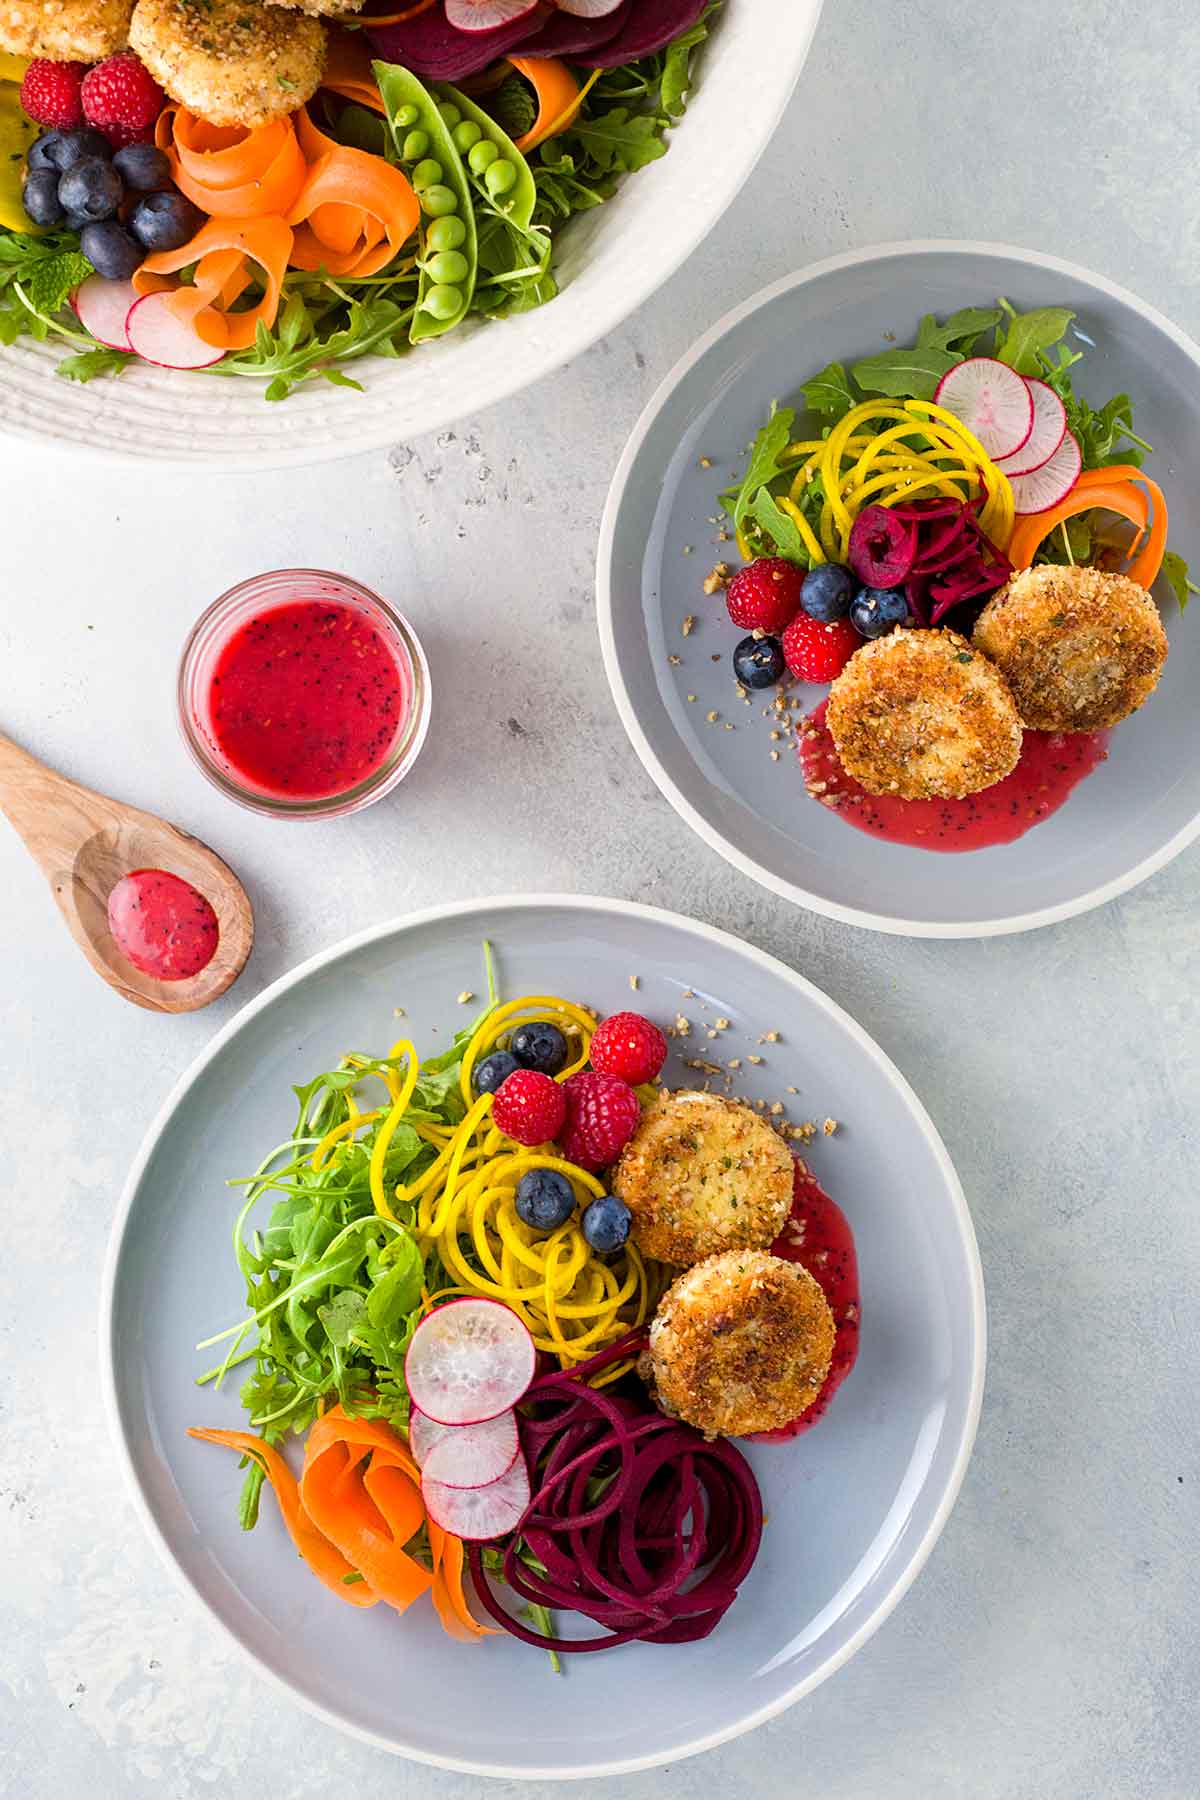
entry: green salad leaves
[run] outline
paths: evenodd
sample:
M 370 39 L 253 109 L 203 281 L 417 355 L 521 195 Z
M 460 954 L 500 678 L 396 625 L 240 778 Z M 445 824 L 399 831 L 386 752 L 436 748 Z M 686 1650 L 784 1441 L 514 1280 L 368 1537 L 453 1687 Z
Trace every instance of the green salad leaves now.
M 1079 442 L 1085 471 L 1121 463 L 1140 467 L 1152 447 L 1134 431 L 1130 395 L 1118 392 L 1097 409 L 1075 388 L 1074 371 L 1085 358 L 1084 348 L 1072 348 L 1074 313 L 1063 307 L 1043 307 L 1021 314 L 1003 297 L 992 307 L 964 307 L 941 320 L 929 313 L 920 320 L 914 344 L 873 353 L 849 366 L 834 361 L 801 384 L 802 410 L 818 421 L 803 436 L 824 437 L 854 407 L 873 397 L 931 400 L 944 375 L 970 356 L 995 356 L 1021 374 L 1045 381 L 1064 402 L 1069 428 Z M 777 501 L 788 492 L 797 467 L 795 458 L 783 467 L 785 449 L 797 436 L 798 408 L 775 406 L 749 449 L 745 472 L 721 497 L 721 504 L 753 555 L 778 554 L 809 568 L 812 559 L 801 532 Z M 1091 557 L 1096 515 L 1087 514 L 1069 522 L 1042 546 L 1036 561 L 1083 562 Z M 1196 588 L 1183 557 L 1168 552 L 1162 571 L 1182 610 Z M 815 535 L 825 497 L 819 476 L 805 483 L 795 501 Z

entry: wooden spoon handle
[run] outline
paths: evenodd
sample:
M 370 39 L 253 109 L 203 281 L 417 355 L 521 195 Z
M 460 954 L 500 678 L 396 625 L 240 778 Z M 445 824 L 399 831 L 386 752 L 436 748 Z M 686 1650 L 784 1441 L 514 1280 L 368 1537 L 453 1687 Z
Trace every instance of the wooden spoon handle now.
M 0 733 L 0 807 L 45 873 L 52 877 L 72 864 L 77 846 L 105 822 L 106 807 L 102 797 L 55 771 Z

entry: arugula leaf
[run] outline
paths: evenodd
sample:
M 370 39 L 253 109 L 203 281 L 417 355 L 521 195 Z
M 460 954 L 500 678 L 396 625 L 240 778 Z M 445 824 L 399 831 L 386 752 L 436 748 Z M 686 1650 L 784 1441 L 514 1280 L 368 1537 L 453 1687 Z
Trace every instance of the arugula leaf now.
M 1200 593 L 1200 587 L 1190 580 L 1188 564 L 1184 558 L 1173 552 L 1169 551 L 1164 555 L 1162 571 L 1174 594 L 1182 615 L 1186 610 L 1189 598 L 1194 594 Z
M 973 354 L 980 337 L 999 324 L 1003 315 L 999 308 L 969 308 L 958 310 L 939 325 L 934 314 L 927 314 L 920 321 L 916 342 L 916 348 L 958 349 L 964 357 Z
M 621 105 L 593 118 L 579 118 L 572 127 L 571 136 L 584 146 L 597 170 L 604 174 L 614 172 L 631 173 L 662 157 L 667 149 L 659 120 L 652 114 L 633 112 Z
M 772 407 L 772 415 L 756 436 L 750 451 L 749 461 L 739 487 L 722 496 L 722 502 L 732 518 L 736 529 L 740 529 L 759 489 L 767 485 L 779 472 L 779 460 L 792 435 L 796 415 L 793 409 Z
M 1061 341 L 1075 316 L 1071 310 L 1059 307 L 1038 308 L 1024 314 L 1018 314 L 1008 301 L 1002 299 L 1001 304 L 1009 320 L 1007 330 L 998 340 L 994 355 L 1021 375 L 1038 376 L 1041 372 L 1039 353 L 1048 350 Z
M 794 520 L 782 509 L 766 487 L 760 487 L 749 509 L 756 522 L 772 541 L 778 554 L 807 567 L 811 561 L 810 553 Z
M 858 401 L 842 364 L 832 361 L 824 370 L 804 383 L 801 391 L 808 409 L 835 422 L 844 416 Z
M 716 0 L 701 16 L 691 28 L 672 41 L 664 52 L 660 91 L 660 103 L 663 111 L 674 123 L 685 113 L 692 82 L 692 54 L 708 37 L 710 21 L 719 7 L 720 0 Z
M 58 377 L 83 383 L 105 375 L 118 375 L 138 359 L 132 353 L 104 347 L 95 350 L 78 352 L 61 359 L 55 366 L 55 373 Z
M 866 393 L 931 400 L 941 379 L 963 359 L 961 355 L 931 345 L 922 348 L 891 350 L 861 360 L 852 366 L 853 378 Z

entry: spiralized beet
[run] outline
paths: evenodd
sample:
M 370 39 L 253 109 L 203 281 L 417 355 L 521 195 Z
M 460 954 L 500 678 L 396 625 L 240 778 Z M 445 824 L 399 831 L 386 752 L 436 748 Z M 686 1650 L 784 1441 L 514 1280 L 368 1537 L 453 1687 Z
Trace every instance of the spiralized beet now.
M 979 523 L 980 501 L 928 500 L 890 509 L 896 519 L 916 533 L 915 552 L 904 588 L 911 612 L 922 626 L 935 627 L 956 607 L 969 600 L 982 598 L 1002 587 L 1013 571 L 1005 555 L 984 535 Z
M 692 1642 L 710 1634 L 728 1609 L 757 1554 L 762 1533 L 762 1505 L 757 1483 L 743 1455 L 725 1440 L 710 1441 L 647 1404 L 586 1386 L 586 1378 L 645 1343 L 645 1333 L 637 1331 L 567 1374 L 552 1373 L 536 1379 L 523 1404 L 520 1432 L 533 1483 L 531 1502 L 504 1550 L 503 1578 L 526 1602 L 579 1612 L 605 1628 L 605 1635 L 574 1640 L 547 1637 L 508 1614 L 489 1585 L 479 1545 L 466 1546 L 479 1601 L 504 1628 L 527 1643 L 568 1653 L 597 1651 L 635 1640 L 660 1643 Z M 517 1551 L 521 1541 L 546 1572 L 531 1568 Z

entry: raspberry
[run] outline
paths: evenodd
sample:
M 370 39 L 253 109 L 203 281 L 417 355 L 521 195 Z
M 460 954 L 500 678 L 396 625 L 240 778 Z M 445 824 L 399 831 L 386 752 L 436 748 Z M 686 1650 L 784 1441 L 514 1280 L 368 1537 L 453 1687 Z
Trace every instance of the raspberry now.
M 641 1110 L 637 1096 L 625 1081 L 613 1075 L 585 1071 L 569 1077 L 563 1084 L 566 1100 L 566 1128 L 561 1141 L 565 1159 L 590 1172 L 595 1172 L 614 1163 L 638 1126 Z
M 759 558 L 739 571 L 730 582 L 726 592 L 726 602 L 731 622 L 745 630 L 760 629 L 768 633 L 779 634 L 799 611 L 804 574 L 800 568 L 782 558 Z
M 616 1076 L 633 1087 L 653 1081 L 665 1062 L 668 1046 L 663 1033 L 646 1018 L 631 1011 L 624 1011 L 604 1019 L 592 1037 L 590 1057 L 592 1066 L 597 1073 Z
M 42 126 L 63 129 L 73 128 L 81 123 L 83 116 L 81 87 L 86 71 L 86 64 L 74 62 L 58 63 L 36 58 L 26 70 L 20 89 L 20 105 L 29 118 Z
M 535 1147 L 554 1140 L 563 1128 L 567 1107 L 567 1100 L 562 1086 L 546 1074 L 531 1070 L 517 1069 L 504 1080 L 496 1091 L 492 1111 L 492 1119 L 499 1130 L 524 1147 Z
M 832 682 L 864 641 L 846 619 L 823 623 L 801 612 L 785 630 L 782 640 L 784 655 L 790 672 L 799 680 L 817 683 Z
M 81 91 L 83 111 L 88 122 L 109 134 L 111 128 L 120 128 L 123 133 L 139 134 L 147 131 L 157 119 L 164 104 L 163 91 L 134 53 L 126 50 L 111 56 L 91 70 L 83 79 Z M 138 141 L 136 135 L 124 142 Z

